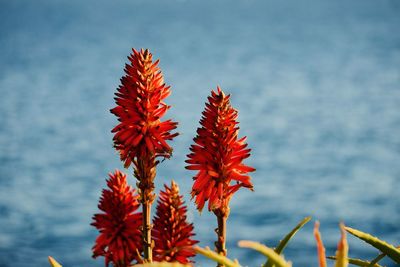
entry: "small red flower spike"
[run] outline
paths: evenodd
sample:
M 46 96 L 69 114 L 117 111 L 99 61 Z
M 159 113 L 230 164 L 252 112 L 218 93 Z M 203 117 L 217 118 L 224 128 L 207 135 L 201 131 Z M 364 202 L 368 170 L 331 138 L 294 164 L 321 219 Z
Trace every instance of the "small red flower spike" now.
M 106 267 L 111 261 L 115 267 L 123 267 L 130 266 L 130 263 L 134 260 L 141 262 L 140 254 L 142 250 L 142 235 L 140 228 L 142 221 L 142 213 L 136 211 L 139 207 L 138 196 L 133 188 L 127 184 L 126 175 L 118 170 L 113 174 L 109 174 L 110 178 L 106 181 L 109 189 L 103 189 L 98 207 L 103 213 L 93 215 L 93 223 L 91 224 L 99 230 L 100 234 L 97 238 L 93 250 L 93 257 L 104 256 Z
M 190 170 L 196 170 L 197 172 L 191 194 L 195 199 L 198 210 L 202 210 L 207 200 L 208 202 L 208 210 L 213 211 L 218 209 L 225 213 L 229 213 L 229 209 L 228 204 L 233 194 L 241 187 L 254 188 L 247 173 L 255 171 L 255 169 L 243 164 L 243 160 L 250 156 L 250 150 L 245 142 L 246 137 L 238 139 L 238 133 L 239 129 L 237 119 L 238 115 L 238 111 L 233 108 L 230 103 L 230 95 L 225 95 L 221 89 L 217 86 L 217 92 L 212 91 L 200 121 L 201 127 L 197 129 L 197 135 L 194 139 L 195 144 L 189 149 L 193 152 L 188 155 L 186 168 Z
M 126 64 L 125 69 L 126 75 L 121 78 L 121 84 L 115 94 L 116 107 L 111 109 L 111 113 L 117 116 L 120 123 L 111 131 L 115 134 L 113 139 L 115 148 L 119 151 L 121 159 L 127 168 L 138 157 L 143 158 L 151 156 L 169 158 L 172 152 L 172 148 L 167 144 L 166 140 L 171 140 L 179 134 L 170 132 L 177 127 L 177 123 L 170 120 L 161 122 L 161 118 L 170 107 L 162 101 L 170 95 L 170 87 L 165 85 L 163 76 L 158 66 L 159 60 L 153 62 L 152 55 L 147 49 L 138 51 L 133 48 L 133 53 L 128 57 L 130 64 Z
M 195 235 L 193 231 L 194 229 L 193 224 L 189 224 L 186 217 L 187 209 L 183 202 L 182 197 L 179 193 L 179 187 L 173 180 L 170 187 L 164 184 L 165 190 L 160 192 L 160 198 L 157 205 L 156 216 L 153 222 L 154 224 L 153 235 L 155 243 L 155 246 L 153 250 L 153 257 L 155 261 L 181 262 L 182 264 L 193 263 L 189 258 L 195 256 L 195 253 L 192 246 L 199 242 L 191 238 Z
M 325 248 L 322 241 L 321 235 L 319 231 L 319 227 L 320 225 L 319 221 L 316 221 L 315 223 L 314 230 L 314 234 L 317 244 L 317 248 L 319 263 L 319 267 L 327 267 L 325 251 Z

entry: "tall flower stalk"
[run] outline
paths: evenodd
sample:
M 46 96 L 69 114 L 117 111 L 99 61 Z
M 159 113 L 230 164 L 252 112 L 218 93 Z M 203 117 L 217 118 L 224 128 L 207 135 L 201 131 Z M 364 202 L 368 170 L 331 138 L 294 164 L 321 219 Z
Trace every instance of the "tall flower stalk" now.
M 171 140 L 179 134 L 170 132 L 177 128 L 177 123 L 170 120 L 162 121 L 160 120 L 170 107 L 162 101 L 170 95 L 170 87 L 165 85 L 163 76 L 158 66 L 159 60 L 153 61 L 152 55 L 147 49 L 138 51 L 133 48 L 133 52 L 128 58 L 130 63 L 125 65 L 125 71 L 126 75 L 121 78 L 121 84 L 115 94 L 115 99 L 117 106 L 110 111 L 117 116 L 120 123 L 111 131 L 115 134 L 113 139 L 115 148 L 119 151 L 120 157 L 127 169 L 133 162 L 134 168 L 134 175 L 138 181 L 137 185 L 139 189 L 140 196 L 140 200 L 143 210 L 143 220 L 142 227 L 143 237 L 144 257 L 145 261 L 152 262 L 151 221 L 151 206 L 155 197 L 154 192 L 154 181 L 156 174 L 156 166 L 159 162 L 158 158 L 169 158 L 172 153 L 172 148 L 167 144 L 166 140 Z
M 213 212 L 216 216 L 218 225 L 216 231 L 218 238 L 215 244 L 218 253 L 225 256 L 227 254 L 226 245 L 226 222 L 230 212 L 229 203 L 231 198 L 236 191 L 242 187 L 253 189 L 250 176 L 246 174 L 255 171 L 255 169 L 244 164 L 242 161 L 250 156 L 250 150 L 245 142 L 246 137 L 238 138 L 239 129 L 237 119 L 238 115 L 238 111 L 233 108 L 230 103 L 230 95 L 226 95 L 218 86 L 216 92 L 212 90 L 200 121 L 201 127 L 197 129 L 197 135 L 194 139 L 194 143 L 190 148 L 191 152 L 188 156 L 186 169 L 197 171 L 191 193 L 200 212 L 208 200 L 208 210 Z
M 139 229 L 142 213 L 137 211 L 140 205 L 138 201 L 138 196 L 135 190 L 127 184 L 126 175 L 116 169 L 115 173 L 109 175 L 110 177 L 107 181 L 108 189 L 103 190 L 98 207 L 103 213 L 94 214 L 92 225 L 100 231 L 100 234 L 97 238 L 93 250 L 93 257 L 105 256 L 105 265 L 108 266 L 110 262 L 116 267 L 128 267 L 133 260 L 141 262 L 140 252 L 142 251 L 141 240 L 141 234 Z
M 184 204 L 183 197 L 179 193 L 179 185 L 172 181 L 170 186 L 164 185 L 164 190 L 160 192 L 156 213 L 156 216 L 153 221 L 154 223 L 154 234 L 155 247 L 153 251 L 155 261 L 178 262 L 183 264 L 194 263 L 190 258 L 195 256 L 195 251 L 192 249 L 194 244 L 198 243 L 198 241 L 193 239 L 194 233 L 194 228 L 193 224 L 187 222 L 187 208 Z

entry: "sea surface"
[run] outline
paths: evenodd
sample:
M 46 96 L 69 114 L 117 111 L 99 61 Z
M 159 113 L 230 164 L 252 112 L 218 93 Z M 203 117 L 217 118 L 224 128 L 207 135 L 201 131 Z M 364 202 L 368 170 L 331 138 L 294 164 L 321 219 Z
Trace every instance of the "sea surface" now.
M 309 215 L 314 218 L 294 238 L 284 252 L 286 258 L 299 267 L 318 266 L 312 229 L 315 221 L 319 220 L 328 255 L 334 254 L 340 235 L 338 224 L 342 221 L 347 225 L 373 234 L 390 243 L 400 244 L 400 2 L 395 0 L 316 1 L 238 0 L 172 1 L 136 0 L 102 1 L 58 0 L 12 1 L 0 0 L 0 267 L 47 266 L 47 256 L 51 255 L 65 266 L 104 266 L 103 259 L 91 259 L 91 248 L 98 233 L 90 224 L 108 173 L 123 167 L 113 146 L 111 130 L 118 122 L 108 110 L 115 106 L 113 96 L 132 48 L 149 48 L 160 63 L 167 84 L 171 85 L 172 95 L 165 101 L 172 106 L 166 117 L 179 122 L 179 136 L 172 143 L 175 156 L 159 165 L 156 181 L 157 190 L 172 179 L 178 182 L 189 209 L 188 217 L 193 222 L 201 246 L 214 246 L 216 221 L 207 211 L 198 214 L 189 196 L 193 173 L 183 168 L 207 97 L 218 84 L 231 96 L 233 106 L 239 110 L 240 136 L 247 136 L 252 152 L 246 163 L 258 169 L 252 176 L 255 191 L 241 190 L 232 199 L 227 233 L 229 257 L 238 258 L 243 266 L 260 266 L 264 261 L 263 257 L 247 249 L 238 248 L 237 241 L 244 239 L 256 240 L 272 247 L 304 217 Z M 351 257 L 373 259 L 377 254 L 376 250 L 349 235 Z M 216 266 L 201 256 L 196 256 L 197 266 Z M 130 184 L 135 185 L 131 170 L 123 170 L 130 174 Z M 395 266 L 390 260 L 382 264 Z

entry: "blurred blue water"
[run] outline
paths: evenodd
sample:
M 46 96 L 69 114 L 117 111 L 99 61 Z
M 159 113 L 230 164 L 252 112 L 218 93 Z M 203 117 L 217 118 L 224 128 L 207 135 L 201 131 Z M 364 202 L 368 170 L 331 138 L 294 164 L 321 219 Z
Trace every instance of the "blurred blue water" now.
M 172 85 L 173 94 L 166 101 L 173 106 L 167 116 L 179 122 L 180 136 L 173 142 L 175 157 L 159 166 L 157 188 L 172 178 L 178 182 L 186 198 L 201 246 L 213 246 L 215 219 L 205 212 L 200 216 L 188 198 L 193 173 L 184 169 L 184 161 L 196 129 L 206 97 L 217 84 L 232 95 L 232 103 L 239 111 L 241 134 L 248 136 L 248 142 L 253 151 L 247 162 L 258 169 L 253 176 L 255 192 L 240 191 L 232 201 L 228 230 L 229 256 L 239 258 L 243 265 L 258 266 L 264 259 L 250 251 L 236 247 L 239 239 L 254 239 L 273 247 L 282 236 L 302 218 L 308 214 L 321 221 L 321 229 L 328 253 L 333 254 L 339 237 L 338 222 L 342 220 L 348 225 L 374 234 L 391 243 L 400 243 L 400 201 L 399 196 L 400 164 L 400 34 L 400 5 L 398 1 L 226 1 L 89 1 L 1 1 L 0 6 L 0 199 L 0 266 L 46 266 L 46 255 L 53 255 L 66 266 L 102 266 L 104 261 L 91 259 L 91 248 L 97 232 L 89 225 L 108 172 L 122 167 L 112 146 L 110 129 L 116 124 L 116 119 L 107 111 L 114 106 L 113 96 L 131 47 L 147 47 L 159 58 L 167 83 Z M 317 266 L 311 222 L 295 238 L 284 253 L 297 266 Z M 349 236 L 351 256 L 373 258 L 377 253 L 361 242 Z M 200 266 L 215 265 L 201 257 L 196 258 Z

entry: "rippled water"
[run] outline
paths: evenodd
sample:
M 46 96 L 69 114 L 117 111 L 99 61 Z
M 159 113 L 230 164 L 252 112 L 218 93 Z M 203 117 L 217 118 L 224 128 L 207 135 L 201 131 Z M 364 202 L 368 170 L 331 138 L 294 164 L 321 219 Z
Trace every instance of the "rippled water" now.
M 91 247 L 97 233 L 90 225 L 107 173 L 122 166 L 112 146 L 110 129 L 116 124 L 116 119 L 107 111 L 114 106 L 113 95 L 131 47 L 148 47 L 161 62 L 166 81 L 172 85 L 173 92 L 167 102 L 173 106 L 167 116 L 179 121 L 180 136 L 173 143 L 175 154 L 172 160 L 163 163 L 158 172 L 157 187 L 173 178 L 179 183 L 187 201 L 202 246 L 213 246 L 215 219 L 205 211 L 200 217 L 188 198 L 193 173 L 184 169 L 184 161 L 196 129 L 206 97 L 217 84 L 232 95 L 232 103 L 239 111 L 241 135 L 246 135 L 253 152 L 247 162 L 258 169 L 253 176 L 255 192 L 240 191 L 232 201 L 228 230 L 228 247 L 230 256 L 239 258 L 243 265 L 259 266 L 264 259 L 248 250 L 236 248 L 239 239 L 256 239 L 273 247 L 302 217 L 309 215 L 321 221 L 321 229 L 328 253 L 333 254 L 339 237 L 338 222 L 342 220 L 348 225 L 374 234 L 391 243 L 399 243 L 400 237 L 400 116 L 399 112 L 400 94 L 400 5 L 398 1 L 226 1 L 112 1 L 0 1 L 0 152 L 0 266 L 46 266 L 46 255 L 53 255 L 66 266 L 102 266 L 104 261 L 91 259 Z M 297 266 L 317 266 L 311 222 L 295 238 L 284 253 Z M 373 258 L 377 252 L 350 236 L 350 256 Z M 197 262 L 202 266 L 215 265 L 198 256 Z

